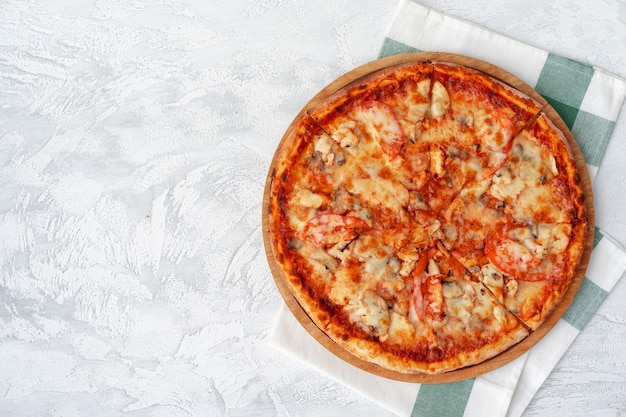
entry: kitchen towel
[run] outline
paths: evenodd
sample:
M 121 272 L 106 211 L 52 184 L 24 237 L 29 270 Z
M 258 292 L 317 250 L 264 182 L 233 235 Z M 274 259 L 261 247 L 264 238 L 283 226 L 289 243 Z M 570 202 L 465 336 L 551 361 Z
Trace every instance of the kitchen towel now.
M 395 381 L 367 373 L 344 362 L 329 352 L 309 335 L 284 305 L 270 337 L 271 344 L 358 392 L 400 416 L 423 417 L 481 417 L 487 415 L 497 417 L 517 417 L 521 415 L 552 370 L 605 298 L 626 271 L 626 252 L 602 230 L 596 228 L 592 253 L 585 277 L 572 304 L 551 331 L 528 352 L 502 367 L 483 375 L 458 382 L 443 384 L 420 384 Z M 432 51 L 458 53 L 487 61 L 513 74 L 537 90 L 559 113 L 577 141 L 585 159 L 593 183 L 626 95 L 626 81 L 587 64 L 562 57 L 493 32 L 474 24 L 441 13 L 410 0 L 401 0 L 380 51 L 379 57 L 414 51 Z

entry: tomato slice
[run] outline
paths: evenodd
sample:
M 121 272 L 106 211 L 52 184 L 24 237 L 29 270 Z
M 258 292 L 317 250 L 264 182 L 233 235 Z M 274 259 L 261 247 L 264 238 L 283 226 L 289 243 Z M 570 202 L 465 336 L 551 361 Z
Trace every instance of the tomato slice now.
M 501 228 L 494 233 L 487 236 L 485 244 L 485 254 L 496 267 L 505 273 L 517 279 L 523 280 L 528 276 L 528 272 L 534 269 L 540 265 L 542 259 L 536 255 L 521 242 L 511 238 L 507 235 L 505 230 Z
M 388 104 L 374 100 L 362 102 L 358 108 L 360 119 L 368 128 L 370 135 L 371 133 L 380 145 L 384 154 L 390 159 L 394 159 L 399 153 L 404 142 L 404 135 L 400 124 L 394 111 Z
M 335 244 L 341 242 L 347 242 L 354 239 L 363 231 L 369 228 L 369 225 L 361 218 L 354 216 L 346 216 L 330 213 L 321 214 L 309 220 L 305 226 L 303 235 L 306 240 L 310 240 L 321 245 L 326 245 Z

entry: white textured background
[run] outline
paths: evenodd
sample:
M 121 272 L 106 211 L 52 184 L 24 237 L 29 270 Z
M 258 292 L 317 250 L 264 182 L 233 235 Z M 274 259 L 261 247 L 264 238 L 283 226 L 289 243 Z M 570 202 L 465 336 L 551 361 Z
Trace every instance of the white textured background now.
M 309 98 L 340 74 L 375 58 L 396 6 L 396 0 L 298 2 L 294 0 L 28 1 L 0 1 L 0 416 L 335 416 L 390 415 L 375 405 L 267 346 L 266 341 L 281 301 L 267 266 L 260 228 L 262 194 L 267 167 L 286 126 Z M 482 25 L 522 41 L 591 64 L 626 78 L 626 3 L 620 0 L 530 1 L 422 1 L 439 10 Z M 626 416 L 626 282 L 622 281 L 601 307 L 528 408 L 526 416 Z M 626 117 L 623 113 L 598 176 L 595 192 L 597 223 L 626 246 Z

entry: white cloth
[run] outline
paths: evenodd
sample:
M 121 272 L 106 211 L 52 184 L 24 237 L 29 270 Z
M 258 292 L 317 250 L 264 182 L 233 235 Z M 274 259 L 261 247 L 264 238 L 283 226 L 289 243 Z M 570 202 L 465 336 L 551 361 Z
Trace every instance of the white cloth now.
M 476 416 L 517 417 L 521 415 L 545 380 L 602 301 L 626 271 L 626 253 L 601 230 L 596 230 L 596 240 L 585 279 L 572 305 L 551 331 L 533 348 L 515 360 L 491 372 L 461 383 L 430 385 L 394 381 L 365 372 L 342 361 L 319 344 L 297 321 L 286 307 L 282 309 L 271 337 L 271 344 L 301 360 L 400 416 L 441 417 L 459 416 L 472 417 Z M 401 0 L 381 52 L 382 56 L 414 50 L 449 52 L 466 55 L 487 61 L 508 71 L 535 88 L 558 109 L 561 103 L 573 110 L 574 117 L 569 119 L 571 131 L 581 146 L 592 180 L 600 167 L 602 157 L 626 94 L 626 82 L 596 68 L 566 59 L 495 33 L 473 24 L 440 13 L 409 0 Z M 571 92 L 563 94 L 556 84 L 572 73 Z M 588 131 L 589 126 L 597 127 L 595 131 Z

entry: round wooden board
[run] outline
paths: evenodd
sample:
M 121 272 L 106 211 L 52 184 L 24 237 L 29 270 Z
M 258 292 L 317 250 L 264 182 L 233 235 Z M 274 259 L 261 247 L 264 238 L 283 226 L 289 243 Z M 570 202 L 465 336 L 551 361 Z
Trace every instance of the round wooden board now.
M 454 63 L 478 70 L 513 87 L 531 97 L 543 106 L 543 111 L 564 134 L 568 141 L 580 174 L 586 205 L 588 221 L 587 237 L 583 254 L 575 276 L 561 302 L 540 327 L 519 343 L 502 353 L 479 364 L 440 374 L 403 373 L 386 369 L 372 363 L 362 360 L 339 346 L 314 323 L 296 300 L 284 280 L 272 250 L 269 233 L 269 212 L 270 190 L 278 151 L 275 155 L 269 168 L 264 191 L 262 221 L 262 229 L 265 248 L 270 268 L 277 286 L 289 309 L 308 332 L 329 351 L 350 364 L 370 373 L 395 380 L 420 383 L 442 383 L 453 382 L 475 377 L 505 365 L 527 351 L 546 335 L 567 310 L 582 283 L 591 253 L 594 235 L 594 202 L 591 182 L 582 153 L 566 124 L 548 102 L 531 87 L 510 73 L 487 62 L 466 56 L 456 54 L 435 52 L 417 52 L 390 56 L 360 66 L 336 79 L 314 96 L 298 114 L 288 128 L 277 148 L 279 150 L 302 116 L 338 90 L 380 70 L 397 65 L 422 61 Z

